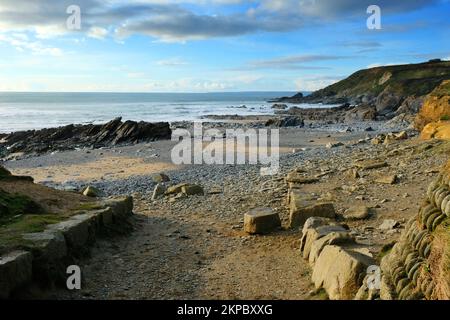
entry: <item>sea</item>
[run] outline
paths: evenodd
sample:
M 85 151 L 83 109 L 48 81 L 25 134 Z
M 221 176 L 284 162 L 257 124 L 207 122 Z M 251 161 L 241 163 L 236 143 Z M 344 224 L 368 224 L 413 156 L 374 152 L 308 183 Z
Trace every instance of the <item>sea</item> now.
M 117 117 L 127 120 L 154 122 L 166 121 L 170 122 L 188 120 L 199 120 L 206 115 L 258 115 L 273 114 L 272 103 L 267 102 L 275 98 L 293 95 L 297 92 L 239 92 L 217 93 L 28 93 L 0 93 L 0 133 L 7 133 L 25 130 L 57 127 L 72 124 L 96 124 L 105 123 Z M 312 105 L 298 105 L 302 107 L 312 107 Z

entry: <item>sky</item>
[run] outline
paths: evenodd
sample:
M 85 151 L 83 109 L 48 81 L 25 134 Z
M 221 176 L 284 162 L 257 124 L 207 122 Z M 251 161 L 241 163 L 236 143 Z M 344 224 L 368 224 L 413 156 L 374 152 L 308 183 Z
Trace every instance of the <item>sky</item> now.
M 185 92 L 248 91 L 310 91 L 319 89 L 342 79 L 360 69 L 384 65 L 422 62 L 433 58 L 450 59 L 450 0 L 197 0 L 0 0 L 0 91 L 89 92 Z M 369 5 L 377 5 L 381 11 L 381 29 L 369 29 L 366 24 L 373 12 L 367 13 Z M 80 21 L 76 11 L 73 7 L 80 9 Z

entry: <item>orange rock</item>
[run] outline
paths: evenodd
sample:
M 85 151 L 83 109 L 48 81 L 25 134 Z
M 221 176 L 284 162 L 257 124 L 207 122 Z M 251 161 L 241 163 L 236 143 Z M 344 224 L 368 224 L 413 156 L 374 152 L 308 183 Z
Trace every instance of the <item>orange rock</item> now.
M 450 120 L 450 81 L 446 80 L 441 83 L 434 91 L 429 94 L 417 116 L 415 121 L 415 125 L 418 130 L 422 130 L 426 125 L 432 122 L 436 122 L 442 120 Z
M 450 121 L 439 121 L 437 122 L 433 122 L 426 125 L 423 129 L 421 133 L 421 139 L 425 140 L 434 139 L 446 140 L 450 140 Z

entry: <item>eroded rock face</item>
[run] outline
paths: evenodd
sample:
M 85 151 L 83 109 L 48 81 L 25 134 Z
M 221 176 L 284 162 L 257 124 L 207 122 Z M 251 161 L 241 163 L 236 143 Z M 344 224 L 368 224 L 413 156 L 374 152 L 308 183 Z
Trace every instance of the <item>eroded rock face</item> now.
M 448 270 L 450 251 L 450 238 L 448 227 L 450 220 L 450 161 L 437 180 L 430 185 L 427 192 L 427 198 L 421 207 L 418 214 L 409 221 L 399 240 L 388 254 L 381 260 L 382 282 L 381 299 L 450 299 L 450 275 Z
M 436 121 L 438 122 L 433 122 L 426 125 L 423 129 L 421 133 L 421 139 L 426 140 L 435 139 L 446 140 L 450 140 L 450 121 Z
M 4 155 L 21 152 L 26 153 L 43 153 L 58 150 L 68 150 L 85 147 L 100 147 L 152 141 L 162 139 L 171 139 L 171 131 L 169 123 L 153 123 L 129 121 L 122 122 L 121 118 L 117 118 L 103 125 L 69 125 L 64 127 L 16 132 L 4 136 L 0 143 L 0 153 Z
M 445 81 L 428 96 L 427 97 L 415 120 L 415 126 L 419 131 L 423 130 L 426 125 L 430 123 L 437 122 L 445 119 L 450 120 L 450 79 L 449 81 Z

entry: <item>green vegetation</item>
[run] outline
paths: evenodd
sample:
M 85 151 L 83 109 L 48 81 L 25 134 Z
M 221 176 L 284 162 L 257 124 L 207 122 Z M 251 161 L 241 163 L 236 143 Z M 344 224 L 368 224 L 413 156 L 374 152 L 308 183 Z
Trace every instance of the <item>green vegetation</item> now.
M 0 177 L 9 176 L 12 174 L 5 168 L 1 166 L 0 167 Z
M 432 95 L 437 97 L 441 97 L 450 95 L 450 81 L 448 81 L 441 85 L 440 87 L 433 91 Z
M 378 255 L 378 261 L 382 261 L 380 260 L 389 253 L 392 249 L 396 242 L 390 242 L 392 243 L 385 244 L 381 249 Z
M 321 288 L 319 290 L 315 291 L 312 295 L 312 299 L 315 300 L 329 300 L 328 294 L 327 294 L 325 289 Z
M 442 121 L 449 121 L 450 119 L 450 115 L 444 115 L 439 119 Z
M 0 190 L 0 226 L 9 216 L 13 216 L 21 214 L 36 214 L 43 213 L 42 207 L 26 196 L 17 194 L 10 194 L 4 191 Z
M 311 94 L 308 98 L 329 97 L 337 96 L 344 97 L 355 97 L 361 95 L 368 95 L 377 96 L 387 88 L 392 93 L 404 96 L 414 95 L 419 96 L 428 94 L 432 91 L 445 80 L 450 79 L 450 62 L 446 61 L 439 62 L 403 65 L 379 67 L 358 71 L 349 77 L 330 86 Z M 449 92 L 450 88 L 450 83 L 441 91 Z
M 78 211 L 86 211 L 103 209 L 105 206 L 97 202 L 92 202 L 88 203 L 84 203 L 79 206 L 75 209 L 73 210 Z
M 0 225 L 0 254 L 11 250 L 12 249 L 18 249 L 27 247 L 30 243 L 23 239 L 23 234 L 41 232 L 45 230 L 46 226 L 60 222 L 66 219 L 67 217 L 61 215 L 43 214 L 37 215 L 33 214 L 22 215 L 11 218 L 8 223 Z

